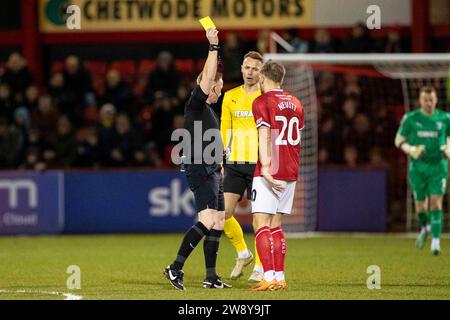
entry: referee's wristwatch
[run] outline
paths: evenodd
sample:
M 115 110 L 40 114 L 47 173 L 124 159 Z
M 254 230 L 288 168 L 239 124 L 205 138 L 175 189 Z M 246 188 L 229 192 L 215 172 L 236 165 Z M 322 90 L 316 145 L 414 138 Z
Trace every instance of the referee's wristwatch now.
M 219 45 L 215 44 L 210 44 L 209 47 L 209 51 L 219 51 L 220 47 Z

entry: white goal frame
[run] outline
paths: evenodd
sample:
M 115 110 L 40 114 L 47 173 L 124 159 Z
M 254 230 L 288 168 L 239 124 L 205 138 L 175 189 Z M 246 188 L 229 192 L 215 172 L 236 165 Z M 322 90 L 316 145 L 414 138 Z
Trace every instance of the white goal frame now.
M 356 65 L 372 65 L 376 70 L 390 78 L 397 79 L 401 81 L 404 104 L 406 109 L 405 112 L 411 109 L 412 103 L 409 98 L 408 85 L 408 80 L 420 79 L 428 77 L 443 78 L 450 78 L 450 54 L 444 53 L 436 53 L 424 54 L 420 53 L 390 54 L 383 53 L 353 54 L 311 54 L 289 53 L 269 53 L 264 55 L 265 61 L 272 60 L 286 64 L 295 63 L 303 65 L 313 64 Z M 407 192 L 406 196 L 407 206 L 406 231 L 412 231 L 414 215 L 413 204 L 409 185 L 407 182 Z M 395 66 L 403 64 L 428 64 L 429 68 L 420 69 L 415 71 L 409 72 L 396 71 Z M 315 88 L 311 88 L 312 89 L 315 95 Z

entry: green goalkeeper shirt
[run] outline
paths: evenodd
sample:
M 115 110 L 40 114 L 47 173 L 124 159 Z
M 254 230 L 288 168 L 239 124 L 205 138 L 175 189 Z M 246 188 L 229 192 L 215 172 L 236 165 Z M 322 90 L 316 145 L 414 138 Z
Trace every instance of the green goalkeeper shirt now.
M 413 146 L 424 145 L 426 149 L 417 160 L 409 156 L 409 172 L 420 172 L 444 175 L 448 176 L 448 161 L 444 153 L 440 150 L 441 146 L 446 144 L 446 139 L 450 134 L 450 114 L 439 109 L 436 109 L 433 115 L 426 116 L 420 109 L 418 109 L 405 114 L 398 129 L 398 133 L 406 138 L 409 144 Z

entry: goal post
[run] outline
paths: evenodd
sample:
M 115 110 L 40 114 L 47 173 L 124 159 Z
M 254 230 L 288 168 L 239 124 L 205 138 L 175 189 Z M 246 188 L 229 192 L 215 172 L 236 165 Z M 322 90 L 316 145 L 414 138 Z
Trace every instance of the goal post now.
M 305 128 L 302 134 L 302 145 L 300 167 L 300 179 L 292 216 L 287 219 L 287 231 L 315 231 L 317 216 L 318 177 L 317 173 L 319 154 L 319 134 L 324 114 L 332 114 L 336 110 L 328 110 L 332 107 L 327 100 L 329 93 L 322 93 L 325 81 L 333 80 L 337 104 L 343 104 L 348 90 L 357 98 L 360 110 L 375 114 L 381 109 L 387 108 L 388 116 L 396 119 L 396 126 L 402 114 L 418 107 L 418 91 L 422 85 L 432 85 L 437 89 L 439 102 L 437 106 L 446 111 L 450 111 L 450 54 L 319 54 L 271 53 L 263 56 L 266 61 L 271 60 L 280 62 L 287 68 L 283 87 L 298 97 L 305 109 Z M 391 167 L 388 188 L 388 214 L 402 223 L 405 231 L 413 231 L 417 226 L 417 218 L 414 214 L 412 197 L 406 179 L 406 158 L 393 147 L 393 138 L 381 131 L 381 135 L 386 134 L 385 141 L 380 142 L 387 154 L 383 155 Z M 395 179 L 401 173 L 401 183 Z M 346 87 L 348 81 L 353 84 Z M 333 106 L 339 110 L 340 106 Z M 450 223 L 444 223 L 448 227 Z

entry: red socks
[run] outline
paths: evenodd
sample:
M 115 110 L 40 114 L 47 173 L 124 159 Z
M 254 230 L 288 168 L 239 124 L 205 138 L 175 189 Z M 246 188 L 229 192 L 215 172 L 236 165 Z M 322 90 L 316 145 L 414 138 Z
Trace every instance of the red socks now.
M 274 270 L 274 259 L 273 255 L 274 251 L 272 235 L 270 228 L 266 226 L 259 228 L 255 233 L 256 246 L 259 256 L 261 262 L 263 266 L 264 272 L 271 271 L 269 270 Z
M 274 268 L 275 272 L 285 271 L 284 270 L 285 265 L 286 247 L 286 242 L 284 233 L 281 227 L 279 226 L 274 228 L 270 229 L 273 241 L 273 246 Z

